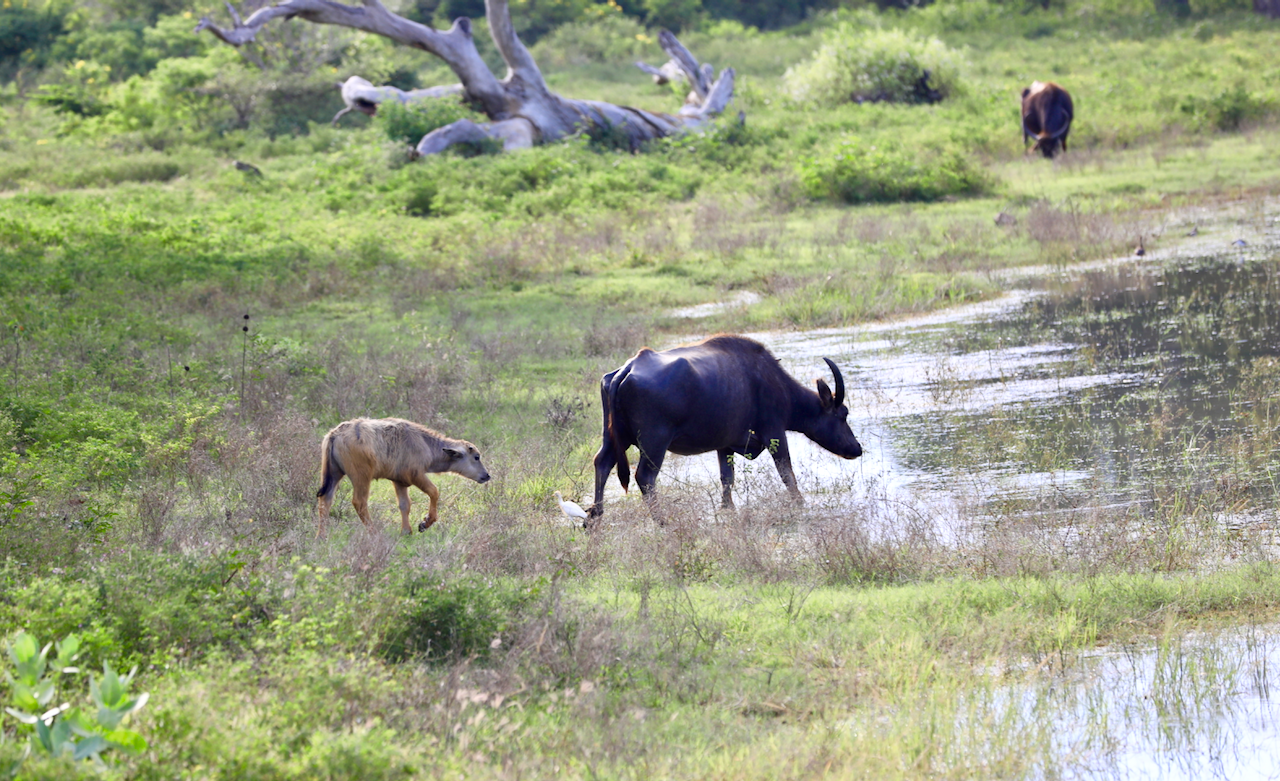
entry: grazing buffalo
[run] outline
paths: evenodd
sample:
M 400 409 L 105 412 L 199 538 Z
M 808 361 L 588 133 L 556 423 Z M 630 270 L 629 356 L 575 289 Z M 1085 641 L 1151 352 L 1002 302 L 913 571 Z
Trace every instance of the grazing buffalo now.
M 394 483 L 402 518 L 402 534 L 411 534 L 408 488 L 412 484 L 429 496 L 429 514 L 418 526 L 419 531 L 424 531 L 436 522 L 439 490 L 426 476 L 430 473 L 453 472 L 481 483 L 489 481 L 490 477 L 475 446 L 466 441 L 448 438 L 419 424 L 397 418 L 379 419 L 357 418 L 340 424 L 327 433 L 321 445 L 321 471 L 322 485 L 317 494 L 319 515 L 318 537 L 323 535 L 337 485 L 345 475 L 350 477 L 353 490 L 352 503 L 361 520 L 367 527 L 370 523 L 367 502 L 371 482 L 376 479 L 388 479 Z
M 792 469 L 786 436 L 787 430 L 801 432 L 820 446 L 846 459 L 858 458 L 863 450 L 848 424 L 843 377 L 833 361 L 824 359 L 834 375 L 835 395 L 823 380 L 816 380 L 817 393 L 804 387 L 782 369 L 778 361 L 761 343 L 740 336 L 718 335 L 696 344 L 659 352 L 644 348 L 620 368 L 602 377 L 603 443 L 595 458 L 595 502 L 589 513 L 593 519 L 603 515 L 603 488 L 614 465 L 623 488 L 628 488 L 630 474 L 626 451 L 633 444 L 640 450 L 635 477 L 652 510 L 656 477 L 668 451 L 685 456 L 716 451 L 719 459 L 724 507 L 732 507 L 733 453 L 753 458 L 769 450 L 785 486 L 797 499 L 801 498 Z
M 1025 145 L 1029 138 L 1034 137 L 1037 141 L 1030 151 L 1039 151 L 1047 158 L 1053 158 L 1060 146 L 1064 153 L 1067 148 L 1067 140 L 1074 113 L 1072 99 L 1067 91 L 1056 83 L 1036 81 L 1022 92 L 1022 125 Z

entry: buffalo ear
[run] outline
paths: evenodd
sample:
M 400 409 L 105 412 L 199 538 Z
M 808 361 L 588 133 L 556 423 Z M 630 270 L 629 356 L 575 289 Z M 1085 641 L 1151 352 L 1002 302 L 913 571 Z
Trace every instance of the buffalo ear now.
M 833 406 L 833 395 L 831 390 L 823 378 L 816 381 L 817 390 L 821 404 L 824 409 L 829 409 Z
M 465 457 L 465 454 L 462 450 L 452 447 L 445 446 L 443 450 L 450 458 L 452 460 L 459 460 Z

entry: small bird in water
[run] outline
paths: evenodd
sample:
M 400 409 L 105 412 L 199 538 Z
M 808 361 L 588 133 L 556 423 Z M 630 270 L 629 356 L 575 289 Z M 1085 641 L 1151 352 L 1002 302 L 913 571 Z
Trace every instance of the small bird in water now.
M 555 491 L 554 495 L 563 513 L 571 519 L 584 520 L 588 518 L 588 513 L 579 505 L 571 501 L 564 500 L 560 491 Z
M 1145 249 L 1143 243 L 1143 238 L 1140 234 L 1138 246 L 1134 252 L 1134 256 L 1145 256 Z
M 1242 239 L 1237 239 L 1232 242 L 1233 246 L 1242 248 L 1247 246 L 1247 242 Z

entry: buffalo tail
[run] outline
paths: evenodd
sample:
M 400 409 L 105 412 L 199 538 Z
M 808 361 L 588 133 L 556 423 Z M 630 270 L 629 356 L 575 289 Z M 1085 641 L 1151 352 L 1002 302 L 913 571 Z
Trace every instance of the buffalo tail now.
M 614 449 L 618 479 L 625 492 L 629 492 L 630 468 L 626 453 L 627 448 L 622 440 L 616 414 L 617 407 L 616 400 L 618 388 L 631 370 L 632 363 L 630 361 L 616 373 L 608 386 L 607 395 L 608 432 Z

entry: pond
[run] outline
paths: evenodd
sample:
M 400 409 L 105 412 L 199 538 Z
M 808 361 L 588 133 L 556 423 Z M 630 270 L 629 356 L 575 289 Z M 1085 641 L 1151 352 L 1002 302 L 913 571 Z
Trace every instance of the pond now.
M 1167 637 L 1153 647 L 1108 649 L 1083 654 L 1068 674 L 1048 676 L 1029 684 L 999 690 L 991 705 L 1016 711 L 1020 720 L 1049 725 L 1053 736 L 1046 764 L 1068 777 L 1119 779 L 1231 779 L 1280 777 L 1280 755 L 1273 749 L 1280 722 L 1280 708 L 1272 698 L 1272 670 L 1280 670 L 1280 646 L 1277 642 L 1277 627 L 1253 625 L 1226 632 Z
M 855 507 L 874 502 L 943 521 L 953 536 L 1000 518 L 1105 513 L 1117 518 L 1147 517 L 1174 493 L 1195 504 L 1198 512 L 1232 528 L 1267 530 L 1273 526 L 1277 485 L 1272 470 L 1280 441 L 1280 261 L 1266 242 L 1235 248 L 1219 235 L 1215 253 L 1200 243 L 1172 253 L 1024 273 L 999 300 L 892 323 L 804 332 L 752 334 L 770 347 L 790 372 L 807 383 L 827 373 L 821 358 L 830 356 L 845 372 L 851 423 L 866 452 L 857 462 L 841 461 L 793 432 L 788 440 L 803 491 L 820 505 Z M 719 478 L 713 455 L 668 459 L 659 484 L 714 484 Z M 768 458 L 746 466 L 738 491 L 745 499 L 779 493 L 782 487 Z

